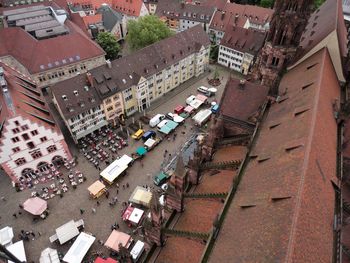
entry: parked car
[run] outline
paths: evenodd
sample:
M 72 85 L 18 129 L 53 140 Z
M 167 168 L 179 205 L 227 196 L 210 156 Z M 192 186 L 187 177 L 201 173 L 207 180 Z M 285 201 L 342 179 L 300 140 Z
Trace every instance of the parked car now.
M 196 96 L 194 95 L 189 96 L 186 100 L 186 104 L 188 105 L 192 104 L 190 103 L 196 99 Z
M 169 112 L 169 113 L 166 114 L 166 117 L 171 120 L 177 123 L 183 123 L 185 119 L 177 114 L 174 114 Z
M 154 181 L 153 179 L 155 185 L 160 186 L 166 182 L 170 176 L 167 174 L 163 172 L 161 172 L 156 176 L 154 177 Z
M 211 107 L 211 111 L 215 114 L 219 111 L 219 104 L 216 104 Z
M 152 130 L 150 130 L 148 131 L 143 134 L 142 139 L 143 141 L 147 141 L 148 139 L 156 136 L 156 132 Z
M 179 114 L 183 113 L 185 108 L 184 106 L 180 105 L 176 106 L 174 109 L 174 113 Z
M 164 119 L 165 119 L 165 115 L 161 114 L 158 114 L 154 116 L 149 122 L 150 127 L 152 127 L 152 128 L 156 126 Z
M 213 88 L 208 88 L 204 86 L 201 86 L 197 88 L 198 91 L 206 95 L 206 96 L 210 96 L 214 95 L 217 91 L 217 89 L 212 87 Z
M 135 132 L 132 136 L 132 138 L 138 140 L 143 136 L 144 132 L 144 130 L 140 129 L 139 130 Z

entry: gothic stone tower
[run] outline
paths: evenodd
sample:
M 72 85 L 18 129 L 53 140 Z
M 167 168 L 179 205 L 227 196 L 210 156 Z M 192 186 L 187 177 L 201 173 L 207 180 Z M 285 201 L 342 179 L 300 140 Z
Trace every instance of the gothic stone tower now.
M 257 78 L 261 79 L 261 84 L 272 88 L 277 85 L 278 77 L 288 63 L 293 59 L 299 44 L 302 33 L 307 23 L 313 4 L 313 0 L 276 0 L 274 8 L 275 12 L 272 18 L 270 29 L 264 46 L 259 54 L 258 63 L 258 74 Z

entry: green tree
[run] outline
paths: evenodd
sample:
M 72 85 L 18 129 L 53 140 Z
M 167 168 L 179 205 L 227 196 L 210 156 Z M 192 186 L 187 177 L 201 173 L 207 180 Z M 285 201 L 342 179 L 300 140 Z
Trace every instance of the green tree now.
M 117 42 L 116 38 L 115 37 L 112 33 L 106 32 L 100 32 L 97 37 L 96 41 L 102 48 L 106 53 L 106 58 L 109 59 L 113 59 L 117 58 L 118 54 L 120 50 L 120 46 Z
M 168 27 L 157 17 L 152 15 L 148 15 L 140 18 L 137 20 L 133 20 L 129 21 L 127 26 L 128 34 L 126 40 L 129 46 L 133 50 L 137 50 L 161 40 L 168 37 L 172 35 L 172 33 Z
M 260 6 L 263 7 L 268 8 L 272 8 L 274 3 L 274 0 L 261 0 L 260 2 Z
M 318 8 L 326 1 L 324 0 L 315 0 L 314 3 L 316 8 Z

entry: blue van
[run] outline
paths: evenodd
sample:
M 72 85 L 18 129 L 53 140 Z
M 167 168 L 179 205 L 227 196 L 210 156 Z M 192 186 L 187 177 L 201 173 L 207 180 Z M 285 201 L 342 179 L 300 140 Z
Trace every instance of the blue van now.
M 156 132 L 152 130 L 148 130 L 150 131 L 145 132 L 143 136 L 142 135 L 142 140 L 145 141 L 146 141 L 150 138 L 152 138 L 156 136 Z
M 215 105 L 211 107 L 211 111 L 215 114 L 219 111 L 219 104 L 215 104 Z

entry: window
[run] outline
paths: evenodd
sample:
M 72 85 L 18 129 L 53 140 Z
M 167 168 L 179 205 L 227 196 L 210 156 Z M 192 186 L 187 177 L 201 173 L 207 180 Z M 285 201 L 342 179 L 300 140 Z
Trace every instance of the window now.
M 119 95 L 115 95 L 113 98 L 114 100 L 118 100 L 119 99 Z
M 25 158 L 17 158 L 19 159 L 15 160 L 16 165 L 19 166 L 25 164 L 26 162 Z
M 47 141 L 47 137 L 45 136 L 46 137 L 42 137 L 40 138 L 41 142 L 43 142 Z
M 25 125 L 21 126 L 21 129 L 24 131 L 29 129 L 28 125 Z
M 29 149 L 33 149 L 35 146 L 33 142 L 28 142 L 27 145 L 29 148 Z
M 38 131 L 36 130 L 32 130 L 34 131 L 31 131 L 32 136 L 34 136 L 38 134 Z
M 111 106 L 107 108 L 107 111 L 109 111 L 113 110 L 113 106 Z
M 11 139 L 13 143 L 15 143 L 21 140 L 17 137 L 15 137 Z
M 56 151 L 57 149 L 58 148 L 54 145 L 50 145 L 52 146 L 47 147 L 47 151 L 50 153 Z
M 20 150 L 20 148 L 18 147 L 16 147 L 12 149 L 13 153 L 19 152 Z
M 27 133 L 23 133 L 25 134 L 22 134 L 23 139 L 25 140 L 29 140 L 29 135 Z
M 37 150 L 33 152 L 32 151 L 31 155 L 33 159 L 36 159 L 42 157 L 42 154 L 40 150 Z
M 14 122 L 16 126 L 19 126 L 19 122 L 17 121 Z
M 15 134 L 20 132 L 20 129 L 19 128 L 15 128 L 11 130 L 13 131 L 12 132 Z

